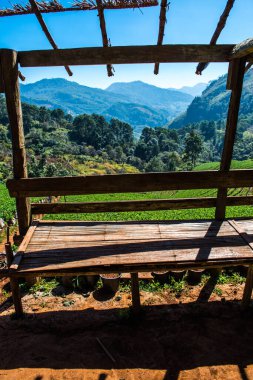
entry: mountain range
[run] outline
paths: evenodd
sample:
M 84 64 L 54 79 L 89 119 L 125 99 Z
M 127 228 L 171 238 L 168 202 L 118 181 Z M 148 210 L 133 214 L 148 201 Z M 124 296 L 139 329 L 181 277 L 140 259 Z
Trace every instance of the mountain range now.
M 105 116 L 107 119 L 116 118 L 129 123 L 133 126 L 136 132 L 140 131 L 145 126 L 155 127 L 164 125 L 185 111 L 194 98 L 189 92 L 198 93 L 203 90 L 203 84 L 188 88 L 178 90 L 169 88 L 169 89 L 160 88 L 140 81 L 125 83 L 114 83 L 104 90 L 97 88 L 88 87 L 65 79 L 55 78 L 57 79 L 44 79 L 31 84 L 21 84 L 21 89 L 22 101 L 39 106 L 44 106 L 51 109 L 60 108 L 66 112 L 75 115 L 86 113 L 89 114 L 96 113 Z

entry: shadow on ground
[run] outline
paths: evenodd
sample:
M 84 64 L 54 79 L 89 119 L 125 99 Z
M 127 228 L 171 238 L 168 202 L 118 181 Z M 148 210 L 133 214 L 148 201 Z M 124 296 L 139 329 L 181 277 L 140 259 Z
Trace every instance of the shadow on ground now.
M 138 318 L 133 318 L 127 309 L 98 310 L 88 309 L 81 311 L 63 311 L 28 314 L 22 320 L 15 320 L 8 316 L 0 316 L 0 341 L 5 342 L 0 357 L 0 369 L 5 370 L 24 368 L 85 369 L 100 370 L 99 380 L 107 379 L 107 374 L 102 372 L 111 369 L 135 369 L 164 370 L 163 380 L 178 380 L 180 372 L 199 367 L 208 367 L 230 365 L 238 366 L 241 379 L 248 380 L 249 378 L 244 368 L 253 363 L 253 310 L 242 312 L 239 303 L 235 302 L 220 302 L 202 303 L 198 302 L 178 305 L 145 307 L 143 314 Z M 114 362 L 100 346 L 96 338 L 99 338 L 114 359 Z

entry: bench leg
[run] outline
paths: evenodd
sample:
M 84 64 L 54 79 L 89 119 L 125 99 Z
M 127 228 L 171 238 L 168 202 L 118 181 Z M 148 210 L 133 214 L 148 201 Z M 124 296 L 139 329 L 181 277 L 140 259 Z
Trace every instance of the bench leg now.
M 23 314 L 23 309 L 21 299 L 19 286 L 18 279 L 14 278 L 10 278 L 10 283 L 12 294 L 13 301 L 15 310 L 15 313 L 17 317 L 21 317 Z
M 243 308 L 245 308 L 249 306 L 251 298 L 253 285 L 253 266 L 249 266 L 248 271 L 246 282 L 245 284 L 243 296 L 242 303 Z
M 139 283 L 138 277 L 138 273 L 131 273 L 131 283 L 132 301 L 132 305 L 134 313 L 138 314 L 140 311 L 141 306 L 140 303 Z

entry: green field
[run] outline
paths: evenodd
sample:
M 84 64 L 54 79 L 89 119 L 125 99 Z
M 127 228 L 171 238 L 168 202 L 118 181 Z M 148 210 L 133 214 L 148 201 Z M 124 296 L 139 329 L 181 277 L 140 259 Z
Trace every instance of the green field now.
M 215 208 L 207 209 L 176 210 L 162 211 L 129 212 L 119 213 L 84 214 L 71 214 L 49 215 L 45 216 L 45 219 L 64 220 L 94 220 L 103 221 L 152 220 L 203 219 L 214 218 Z M 159 192 L 141 193 L 113 194 L 84 195 L 82 196 L 67 196 L 61 198 L 61 202 L 112 201 L 119 200 L 131 200 L 160 199 L 202 197 L 207 197 L 216 196 L 218 190 L 212 189 L 201 189 L 199 190 L 190 190 Z M 14 200 L 9 198 L 8 193 L 4 185 L 0 183 L 0 218 L 15 210 L 15 204 Z M 240 217 L 249 217 L 253 216 L 253 206 L 239 206 L 237 207 L 228 207 L 226 216 L 229 218 Z M 253 160 L 245 161 L 233 161 L 232 168 L 240 169 L 253 168 Z M 229 195 L 252 195 L 252 190 L 247 188 L 229 189 Z M 210 170 L 219 168 L 219 162 L 200 164 L 195 170 Z

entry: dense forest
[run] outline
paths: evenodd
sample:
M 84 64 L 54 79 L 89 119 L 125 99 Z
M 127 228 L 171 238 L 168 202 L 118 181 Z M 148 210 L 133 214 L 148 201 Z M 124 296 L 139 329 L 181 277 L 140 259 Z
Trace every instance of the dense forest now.
M 153 128 L 145 126 L 137 136 L 134 126 L 115 118 L 111 118 L 96 114 L 83 114 L 75 116 L 65 112 L 61 109 L 51 109 L 41 106 L 31 105 L 23 102 L 23 117 L 28 159 L 28 168 L 30 177 L 41 176 L 71 175 L 88 174 L 100 174 L 161 171 L 192 170 L 197 163 L 218 161 L 221 155 L 224 137 L 226 116 L 230 92 L 226 90 L 226 76 L 222 76 L 209 84 L 201 96 L 197 96 L 188 107 L 186 112 L 169 125 L 163 125 Z M 253 158 L 253 99 L 252 90 L 253 70 L 249 70 L 245 77 L 236 142 L 234 149 L 233 159 L 244 160 Z M 0 179 L 7 179 L 11 174 L 11 142 L 4 97 L 0 97 Z M 136 81 L 135 86 L 141 84 Z
M 141 171 L 173 171 L 183 169 L 192 170 L 197 162 L 217 161 L 220 157 L 222 149 L 225 125 L 225 120 L 213 121 L 205 121 L 189 124 L 183 128 L 173 129 L 166 127 L 144 128 L 138 140 L 134 136 L 133 129 L 130 125 L 114 118 L 107 122 L 103 116 L 94 114 L 90 115 L 85 114 L 73 117 L 60 109 L 50 110 L 44 107 L 33 106 L 23 103 L 23 114 L 28 160 L 29 175 L 32 177 L 41 176 L 118 173 Z M 7 179 L 11 172 L 11 147 L 10 132 L 8 126 L 8 119 L 3 96 L 0 100 L 0 179 Z M 252 158 L 252 132 L 250 128 L 250 120 L 242 119 L 239 124 L 238 141 L 235 147 L 234 154 L 235 159 L 243 159 Z

